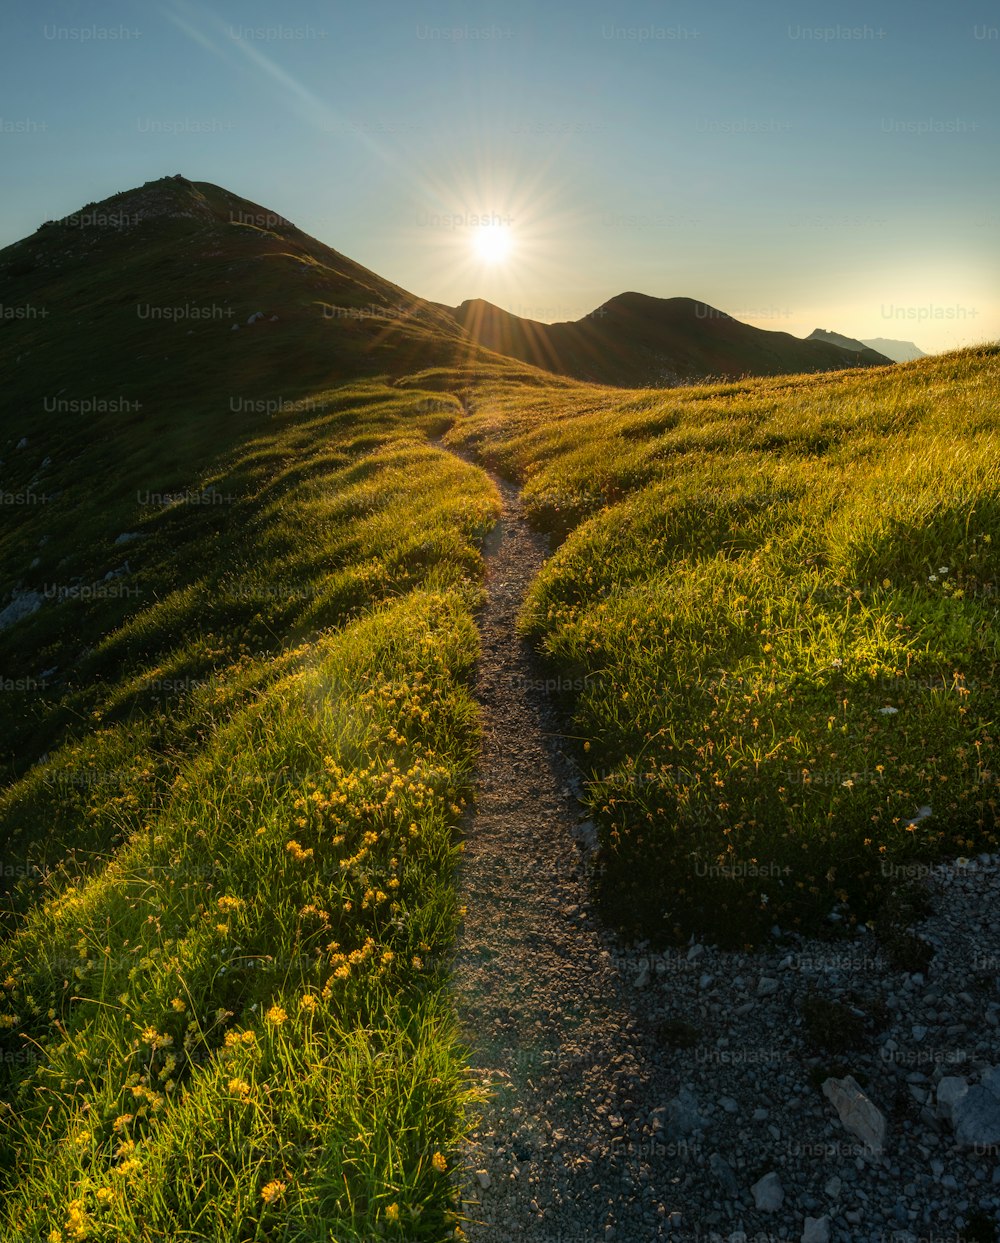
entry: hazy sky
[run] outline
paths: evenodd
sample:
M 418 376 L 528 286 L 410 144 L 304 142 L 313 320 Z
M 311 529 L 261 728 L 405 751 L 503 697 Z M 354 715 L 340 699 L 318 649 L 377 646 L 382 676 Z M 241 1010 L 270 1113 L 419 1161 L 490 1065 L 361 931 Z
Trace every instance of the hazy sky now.
M 750 323 L 803 335 L 821 326 L 856 336 L 910 338 L 927 351 L 1000 337 L 1000 12 L 993 0 L 885 0 L 881 3 L 720 0 L 647 3 L 360 0 L 350 5 L 321 0 L 103 1 L 2 0 L 0 27 L 0 246 L 32 232 L 41 221 L 171 172 L 217 183 L 287 216 L 301 228 L 415 293 L 452 304 L 477 295 L 539 320 L 576 318 L 622 290 L 698 297 Z M 505 222 L 513 248 L 506 262 L 486 264 L 476 254 L 480 216 Z

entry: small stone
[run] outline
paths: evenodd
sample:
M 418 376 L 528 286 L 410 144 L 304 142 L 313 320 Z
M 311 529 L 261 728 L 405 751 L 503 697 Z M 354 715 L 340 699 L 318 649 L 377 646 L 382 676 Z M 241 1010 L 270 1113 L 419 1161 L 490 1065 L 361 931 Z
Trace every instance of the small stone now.
M 1000 1144 L 1000 1099 L 982 1085 L 975 1085 L 959 1098 L 952 1107 L 952 1118 L 957 1142 L 963 1147 L 973 1147 L 979 1150 L 988 1150 Z
M 954 1122 L 954 1110 L 958 1102 L 968 1093 L 968 1084 L 964 1077 L 956 1076 L 945 1076 L 939 1081 L 936 1092 L 937 1109 L 940 1116 L 950 1123 Z
M 830 1235 L 830 1219 L 825 1215 L 819 1218 L 806 1216 L 800 1243 L 829 1243 Z
M 825 1194 L 831 1199 L 835 1199 L 839 1196 L 842 1186 L 842 1181 L 838 1176 L 832 1176 L 825 1185 L 824 1190 Z
M 485 1190 L 489 1188 L 491 1184 L 491 1178 L 488 1172 L 484 1169 L 476 1170 L 476 1178 L 481 1188 Z
M 784 1192 L 777 1174 L 772 1170 L 751 1187 L 756 1207 L 759 1211 L 774 1212 L 781 1208 L 784 1198 Z
M 886 1126 L 885 1118 L 873 1103 L 863 1092 L 852 1076 L 847 1076 L 843 1079 L 829 1078 L 822 1085 L 822 1092 L 834 1106 L 844 1128 L 861 1140 L 873 1155 L 881 1155 L 884 1149 Z
M 735 1175 L 732 1169 L 724 1159 L 716 1152 L 710 1155 L 709 1163 L 710 1167 L 718 1182 L 725 1196 L 730 1199 L 736 1199 L 739 1194 L 739 1186 Z
M 692 1092 L 687 1089 L 682 1089 L 677 1096 L 668 1103 L 666 1110 L 668 1126 L 675 1135 L 685 1136 L 696 1130 L 704 1128 L 706 1123 L 699 1113 L 697 1100 Z
M 763 976 L 758 980 L 757 995 L 760 997 L 768 996 L 777 992 L 779 985 L 778 981 L 772 977 Z

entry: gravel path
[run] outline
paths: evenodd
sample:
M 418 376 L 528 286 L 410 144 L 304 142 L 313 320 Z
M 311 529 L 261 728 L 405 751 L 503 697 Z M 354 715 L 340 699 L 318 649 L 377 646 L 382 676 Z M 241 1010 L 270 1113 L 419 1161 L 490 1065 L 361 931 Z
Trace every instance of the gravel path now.
M 475 1181 L 480 1203 L 468 1208 L 484 1224 L 466 1227 L 470 1240 L 604 1240 L 608 1227 L 619 1226 L 621 1238 L 654 1238 L 657 1194 L 643 1194 L 642 1159 L 626 1152 L 627 1137 L 651 1139 L 634 1119 L 639 1102 L 656 1095 L 641 1029 L 631 1012 L 590 907 L 585 853 L 577 827 L 581 818 L 571 766 L 559 753 L 558 727 L 542 674 L 516 630 L 517 615 L 528 586 L 547 556 L 547 540 L 527 527 L 514 486 L 494 477 L 504 503 L 504 517 L 487 550 L 489 601 L 479 620 L 483 652 L 476 690 L 486 715 L 477 804 L 466 843 L 461 881 L 468 910 L 454 967 L 461 1013 L 475 1045 L 474 1067 L 496 1094 L 472 1143 L 469 1160 L 486 1177 Z
M 919 930 L 937 952 L 924 975 L 908 975 L 889 967 L 873 939 L 813 942 L 775 930 L 775 946 L 752 956 L 698 945 L 651 955 L 645 945 L 624 945 L 599 925 L 590 908 L 588 859 L 594 831 L 576 797 L 580 780 L 560 747 L 560 725 L 545 678 L 515 625 L 524 594 L 548 554 L 547 540 L 527 526 L 515 486 L 493 476 L 504 503 L 504 517 L 488 543 L 488 602 L 479 618 L 483 655 L 476 682 L 485 722 L 476 806 L 470 815 L 460 880 L 467 911 L 453 964 L 457 1003 L 472 1051 L 472 1072 L 491 1095 L 466 1150 L 465 1231 L 472 1243 L 645 1243 L 649 1240 L 918 1240 L 992 1237 L 963 1231 L 1000 1210 L 1000 1141 L 960 1145 L 955 1133 L 958 1085 L 937 1089 L 942 1078 L 964 1080 L 983 1136 L 1000 1123 L 1000 1074 L 991 1077 L 990 1062 L 999 1061 L 1000 875 L 996 857 L 923 877 L 932 897 L 933 913 Z M 885 1153 L 880 1156 L 844 1125 L 820 1087 L 827 1076 L 855 1074 L 886 1126 Z M 802 1017 L 802 1001 L 815 992 L 857 1019 L 853 1043 L 835 1056 L 816 1045 Z

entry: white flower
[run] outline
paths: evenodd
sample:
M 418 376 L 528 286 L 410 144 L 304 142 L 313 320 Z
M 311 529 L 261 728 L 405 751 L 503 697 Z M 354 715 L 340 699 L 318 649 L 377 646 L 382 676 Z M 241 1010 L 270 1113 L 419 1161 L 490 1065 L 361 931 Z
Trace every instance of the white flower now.
M 840 658 L 836 658 L 831 661 L 832 666 L 838 668 L 842 666 L 843 662 Z
M 938 581 L 938 576 L 933 574 L 928 577 L 928 582 L 933 583 Z
M 898 709 L 890 706 L 886 706 L 881 708 L 878 710 L 880 714 L 887 715 L 898 714 Z
M 949 573 L 949 567 L 945 566 L 943 567 L 939 567 L 938 572 L 940 574 L 945 574 Z

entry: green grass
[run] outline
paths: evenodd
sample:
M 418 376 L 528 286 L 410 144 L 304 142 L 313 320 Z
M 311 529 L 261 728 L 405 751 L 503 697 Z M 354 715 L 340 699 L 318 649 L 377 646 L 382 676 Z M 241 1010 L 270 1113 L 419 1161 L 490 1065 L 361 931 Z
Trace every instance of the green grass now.
M 454 403 L 426 392 L 402 393 L 374 381 L 323 397 L 321 413 L 289 418 L 220 458 L 208 474 L 233 501 L 212 527 L 194 505 L 151 516 L 144 574 L 156 593 L 87 641 L 79 669 L 35 723 L 48 752 L 9 785 L 0 805 L 7 833 L 8 932 L 0 952 L 4 1137 L 0 1233 L 10 1239 L 371 1239 L 439 1240 L 455 1236 L 454 1190 L 447 1173 L 471 1098 L 443 971 L 459 915 L 452 876 L 478 739 L 478 712 L 466 686 L 479 648 L 472 613 L 481 596 L 479 540 L 495 519 L 497 502 L 485 477 L 428 443 L 454 416 Z M 81 640 L 67 601 L 12 628 L 6 640 L 25 643 L 40 622 L 64 656 Z
M 662 393 L 554 390 L 532 393 L 499 383 L 486 384 L 472 397 L 472 416 L 449 434 L 522 481 L 529 514 L 563 542 L 532 588 L 522 623 L 563 676 L 583 687 L 571 703 L 572 722 L 602 838 L 599 887 L 606 915 L 628 931 L 669 941 L 695 930 L 727 942 L 753 942 L 773 923 L 813 930 L 872 921 L 886 895 L 930 859 L 996 847 L 996 736 L 1000 663 L 997 598 L 1000 533 L 1000 433 L 996 417 L 1000 351 L 990 346 L 875 373 L 749 381 Z M 934 813 L 914 823 L 922 805 Z
M 0 547 L 3 582 L 48 595 L 37 613 L 0 634 L 4 688 L 0 956 L 0 1236 L 20 1240 L 442 1240 L 460 1237 L 451 1170 L 474 1103 L 448 994 L 447 962 L 460 914 L 454 872 L 478 745 L 479 712 L 470 692 L 483 568 L 479 547 L 499 508 L 487 477 L 437 446 L 442 435 L 523 484 L 528 512 L 560 545 L 530 591 L 522 626 L 578 692 L 567 705 L 603 843 L 597 880 L 605 914 L 628 931 L 667 941 L 699 930 L 715 940 L 754 941 L 774 921 L 801 928 L 901 923 L 901 897 L 927 860 L 996 845 L 998 438 L 999 351 L 988 347 L 883 371 L 745 381 L 657 392 L 592 387 L 480 356 L 440 334 L 433 307 L 394 325 L 315 317 L 317 305 L 391 305 L 399 292 L 296 234 L 229 226 L 213 188 L 202 186 L 213 220 L 165 224 L 155 247 L 141 231 L 109 245 L 104 286 L 53 230 L 3 260 L 14 281 L 43 280 L 38 300 L 85 308 L 92 334 L 27 320 L 3 347 L 12 370 L 2 448 L 7 491 L 45 495 L 44 503 L 5 508 Z M 163 324 L 155 360 L 134 301 L 230 303 L 252 274 L 262 301 L 292 298 L 268 339 Z M 53 413 L 23 428 L 17 420 L 62 386 L 73 396 L 143 396 L 143 412 Z M 232 394 L 283 400 L 280 409 L 231 409 Z M 920 950 L 900 935 L 900 961 Z M 192 295 L 184 263 L 201 269 Z

